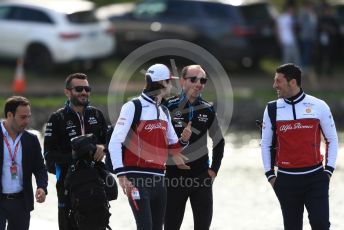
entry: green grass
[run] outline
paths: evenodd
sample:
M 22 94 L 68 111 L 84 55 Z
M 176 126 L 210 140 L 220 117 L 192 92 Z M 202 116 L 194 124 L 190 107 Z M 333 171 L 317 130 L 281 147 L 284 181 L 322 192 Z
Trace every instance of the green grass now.
M 31 103 L 31 106 L 38 108 L 57 108 L 62 106 L 66 100 L 66 96 L 54 96 L 52 97 L 44 97 L 46 98 L 38 97 L 28 97 Z M 103 105 L 107 105 L 107 95 L 100 94 L 96 94 L 91 96 L 91 98 L 92 104 Z M 5 100 L 6 99 L 2 98 L 0 100 L 0 107 L 4 109 Z
M 240 100 L 255 99 L 267 102 L 267 101 L 276 100 L 277 96 L 276 91 L 272 89 L 265 89 L 267 90 L 261 89 L 252 89 L 251 91 L 250 89 L 250 94 L 244 94 L 236 92 L 234 92 L 234 100 Z M 311 90 L 307 90 L 307 93 L 314 96 L 322 99 L 328 102 L 335 102 L 339 100 L 344 100 L 344 92 L 342 91 L 329 91 Z
M 277 66 L 281 65 L 281 62 L 279 60 L 275 59 L 263 59 L 260 64 L 260 66 L 261 70 L 269 74 L 274 74 Z
M 103 83 L 107 84 L 115 72 L 121 60 L 113 57 L 104 61 L 97 70 L 91 70 L 86 72 L 92 85 Z M 40 75 L 28 72 L 26 72 L 26 78 L 30 84 L 43 84 L 43 88 L 45 85 L 62 83 L 67 75 L 77 70 L 68 69 L 60 70 L 48 75 Z M 270 88 L 266 89 L 255 89 L 255 87 L 249 87 L 248 92 L 234 91 L 234 100 L 253 100 L 270 101 L 276 99 L 276 92 Z M 28 96 L 33 106 L 41 108 L 56 108 L 60 107 L 66 99 L 61 90 L 61 94 L 54 96 L 40 97 L 42 96 Z M 14 64 L 0 64 L 0 84 L 2 84 L 10 86 L 13 79 L 15 66 Z M 129 98 L 140 93 L 141 88 L 144 84 L 144 80 L 142 73 L 137 73 L 132 76 L 127 76 L 131 78 L 128 83 L 128 87 L 135 83 L 140 88 L 136 90 L 131 88 L 126 89 L 125 98 Z M 315 91 L 307 90 L 307 92 L 326 101 L 329 100 L 333 101 L 344 98 L 344 92 L 340 91 Z M 276 67 L 281 63 L 275 59 L 263 59 L 260 64 L 261 70 L 265 73 L 261 76 L 273 76 Z M 105 93 L 99 93 L 93 92 L 90 98 L 92 104 L 99 105 L 107 105 L 108 99 L 108 95 Z M 203 94 L 204 98 L 209 101 L 217 101 L 216 95 L 208 88 Z M 0 108 L 4 107 L 5 97 L 0 97 Z M 336 64 L 336 69 L 340 72 L 344 72 L 344 68 Z M 123 101 L 123 98 L 111 98 L 112 101 Z M 244 74 L 239 74 L 239 77 L 248 77 Z
M 113 75 L 116 69 L 119 65 L 120 64 L 120 60 L 116 58 L 109 58 L 102 63 L 100 67 L 100 71 L 104 77 L 108 78 L 112 78 Z
M 61 106 L 61 104 L 63 104 L 66 99 L 67 98 L 60 96 L 62 97 L 47 97 L 43 98 L 39 97 L 29 97 L 30 102 L 31 100 L 31 104 L 33 107 L 44 108 L 55 108 Z

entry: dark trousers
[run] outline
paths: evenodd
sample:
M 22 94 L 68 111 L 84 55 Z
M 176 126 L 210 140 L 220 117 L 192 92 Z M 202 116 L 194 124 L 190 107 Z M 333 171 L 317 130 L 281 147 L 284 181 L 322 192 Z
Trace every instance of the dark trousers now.
M 134 185 L 139 191 L 140 199 L 136 200 L 135 199 L 136 205 L 135 205 L 133 200 L 129 198 L 129 202 L 136 221 L 137 230 L 162 230 L 166 204 L 166 189 L 163 176 L 157 176 L 141 174 L 131 174 L 126 176 Z
M 327 174 L 321 170 L 310 174 L 302 175 L 291 175 L 280 173 L 278 173 L 274 188 L 280 203 L 284 221 L 284 230 L 302 230 L 303 226 L 303 218 L 304 206 L 307 210 L 309 215 L 309 220 L 312 230 L 330 230 L 329 213 L 329 179 Z
M 8 225 L 6 230 L 27 230 L 29 229 L 30 221 L 30 211 L 29 211 L 25 208 L 24 197 L 19 197 L 21 198 L 11 199 L 0 199 L 0 230 L 5 230 L 6 226 L 6 221 Z
M 188 199 L 190 199 L 190 202 L 193 213 L 194 223 L 194 230 L 209 230 L 211 224 L 213 212 L 212 180 L 209 176 L 207 171 L 198 177 L 182 177 L 178 178 L 168 177 L 166 178 L 167 190 L 167 202 L 165 218 L 164 230 L 179 230 L 181 226 L 183 220 L 185 209 L 186 204 Z

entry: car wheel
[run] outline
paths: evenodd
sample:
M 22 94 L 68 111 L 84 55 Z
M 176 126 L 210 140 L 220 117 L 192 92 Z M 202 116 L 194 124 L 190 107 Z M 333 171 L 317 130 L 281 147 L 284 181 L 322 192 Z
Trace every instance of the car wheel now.
M 29 70 L 33 71 L 37 73 L 45 73 L 50 72 L 53 70 L 54 64 L 50 53 L 48 49 L 45 47 L 41 45 L 31 45 L 27 50 L 25 57 L 25 67 Z

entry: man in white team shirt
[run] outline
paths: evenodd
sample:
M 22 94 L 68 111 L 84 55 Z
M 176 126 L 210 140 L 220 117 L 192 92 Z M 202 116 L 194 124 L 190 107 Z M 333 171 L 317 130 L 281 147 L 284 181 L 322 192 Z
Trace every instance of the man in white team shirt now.
M 164 98 L 169 95 L 172 87 L 171 81 L 172 77 L 169 68 L 162 64 L 155 64 L 148 69 L 145 76 L 146 80 L 146 85 L 142 93 L 138 99 L 142 109 L 138 123 L 131 129 L 135 113 L 135 105 L 132 100 L 124 104 L 121 111 L 109 143 L 109 150 L 114 170 L 118 177 L 120 185 L 127 196 L 136 221 L 137 229 L 144 230 L 162 230 L 164 216 L 166 203 L 166 188 L 164 182 L 164 177 L 165 165 L 168 155 L 171 154 L 179 167 L 187 169 L 189 167 L 184 164 L 183 157 L 180 153 L 183 146 L 186 146 L 191 135 L 191 123 L 185 128 L 179 140 L 173 128 L 168 110 L 161 103 Z
M 265 110 L 263 122 L 261 148 L 264 167 L 266 176 L 274 189 L 281 206 L 284 222 L 284 226 L 285 230 L 301 230 L 303 223 L 303 214 L 305 205 L 309 215 L 309 221 L 313 230 L 326 230 L 330 229 L 329 214 L 329 182 L 335 167 L 338 145 L 337 133 L 334 121 L 329 107 L 324 101 L 304 93 L 301 87 L 301 71 L 299 67 L 293 64 L 285 64 L 277 68 L 274 80 L 273 88 L 276 89 L 278 96 L 275 106 L 275 116 L 271 116 L 272 112 L 269 113 L 268 105 Z M 320 152 L 321 134 L 325 137 L 326 151 L 323 156 Z M 274 166 L 278 166 L 277 175 L 275 175 Z
M 292 62 L 296 64 L 300 64 L 300 56 L 298 44 L 297 39 L 295 32 L 296 19 L 295 18 L 295 7 L 294 3 L 287 2 L 284 6 L 284 10 L 277 19 L 276 24 L 277 22 L 277 34 L 282 53 L 282 62 L 285 63 Z

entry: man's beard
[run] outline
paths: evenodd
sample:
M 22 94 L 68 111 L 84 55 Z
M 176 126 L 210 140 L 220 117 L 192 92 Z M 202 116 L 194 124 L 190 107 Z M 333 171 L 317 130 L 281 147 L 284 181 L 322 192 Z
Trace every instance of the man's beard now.
M 76 106 L 87 106 L 89 102 L 88 99 L 85 101 L 80 101 L 76 96 L 72 96 L 70 100 L 73 105 Z

